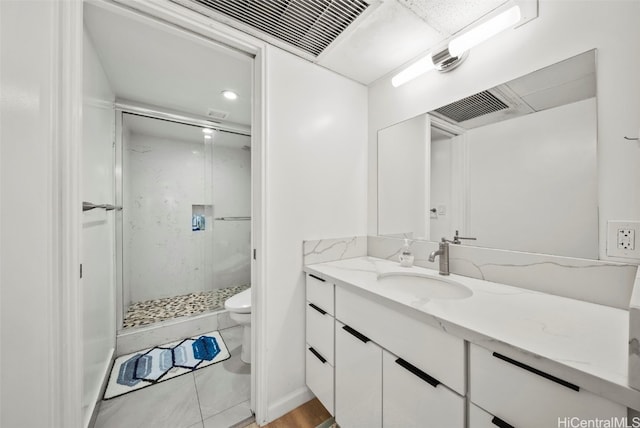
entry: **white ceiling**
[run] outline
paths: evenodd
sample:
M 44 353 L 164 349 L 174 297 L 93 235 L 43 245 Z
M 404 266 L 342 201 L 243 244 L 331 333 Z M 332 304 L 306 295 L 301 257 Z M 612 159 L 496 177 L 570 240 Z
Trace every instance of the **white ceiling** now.
M 228 121 L 250 126 L 252 60 L 248 56 L 224 47 L 217 47 L 173 29 L 167 33 L 167 26 L 142 17 L 136 17 L 113 6 L 106 8 L 90 3 L 85 3 L 85 21 L 90 37 L 95 45 L 108 77 L 118 98 L 167 108 L 199 116 L 206 116 L 209 109 L 229 112 Z M 320 65 L 367 85 L 397 69 L 427 51 L 438 48 L 451 36 L 509 0 L 371 0 L 369 8 L 314 61 Z M 229 88 L 240 94 L 237 101 L 226 100 L 219 93 Z M 215 19 L 229 21 L 214 14 Z
M 85 24 L 116 96 L 120 98 L 167 108 L 199 116 L 207 116 L 209 108 L 228 112 L 227 121 L 249 125 L 251 117 L 251 88 L 252 58 L 224 47 L 218 47 L 206 42 L 189 37 L 176 30 L 166 31 L 167 27 L 144 18 L 132 18 L 130 13 L 115 12 L 120 8 L 105 9 L 90 3 L 84 3 Z M 231 101 L 221 97 L 221 90 L 231 89 L 240 96 L 237 100 Z
M 204 144 L 206 140 L 202 131 L 202 127 L 173 122 L 136 115 L 130 114 L 125 114 L 123 122 L 126 129 L 133 134 L 139 134 L 165 140 L 170 140 L 178 142 L 184 142 Z M 223 131 L 214 131 L 211 140 L 215 146 L 241 149 L 245 146 L 250 146 L 251 142 L 249 136 Z

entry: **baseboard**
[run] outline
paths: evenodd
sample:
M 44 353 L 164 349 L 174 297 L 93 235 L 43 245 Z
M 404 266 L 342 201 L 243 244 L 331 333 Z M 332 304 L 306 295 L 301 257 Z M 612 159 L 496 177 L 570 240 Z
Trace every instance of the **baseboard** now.
M 268 406 L 267 417 L 267 423 L 271 422 L 312 399 L 316 396 L 305 386 L 296 390 Z
M 95 424 L 100 408 L 101 401 L 107 386 L 113 364 L 115 360 L 115 348 L 112 348 L 110 354 L 104 375 L 103 374 L 103 379 L 91 412 L 91 416 L 87 424 L 87 428 L 93 428 Z

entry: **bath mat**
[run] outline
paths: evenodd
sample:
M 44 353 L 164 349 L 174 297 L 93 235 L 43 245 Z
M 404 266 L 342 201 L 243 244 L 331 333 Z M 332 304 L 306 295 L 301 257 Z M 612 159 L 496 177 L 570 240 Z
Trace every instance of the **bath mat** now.
M 219 332 L 212 332 L 121 356 L 115 360 L 104 396 L 106 400 L 134 391 L 138 390 L 228 359 L 230 354 Z

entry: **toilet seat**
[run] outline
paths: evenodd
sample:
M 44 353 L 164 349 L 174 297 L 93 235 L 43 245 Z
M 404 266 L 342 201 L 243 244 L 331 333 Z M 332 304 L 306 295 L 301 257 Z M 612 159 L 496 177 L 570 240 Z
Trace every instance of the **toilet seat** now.
M 225 308 L 232 312 L 244 314 L 247 313 L 251 313 L 251 287 L 231 297 L 225 301 Z

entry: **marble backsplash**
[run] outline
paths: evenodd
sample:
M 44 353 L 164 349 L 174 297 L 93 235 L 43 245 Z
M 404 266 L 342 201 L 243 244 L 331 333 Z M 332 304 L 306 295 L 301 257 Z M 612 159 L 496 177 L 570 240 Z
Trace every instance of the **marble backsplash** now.
M 336 238 L 332 239 L 314 240 L 303 241 L 303 264 L 307 265 L 365 256 L 367 255 L 367 236 L 353 236 L 355 237 Z
M 461 245 L 450 245 L 450 272 L 456 274 L 572 298 L 628 310 L 637 270 L 637 266 L 612 262 L 492 249 Z M 403 244 L 403 239 L 375 236 L 368 236 L 367 241 L 367 252 L 369 256 L 392 260 L 397 260 Z M 438 270 L 438 258 L 434 263 L 428 262 L 429 253 L 439 248 L 437 242 L 415 241 L 411 244 L 415 258 L 414 263 L 419 266 Z M 640 312 L 640 301 L 638 305 Z

